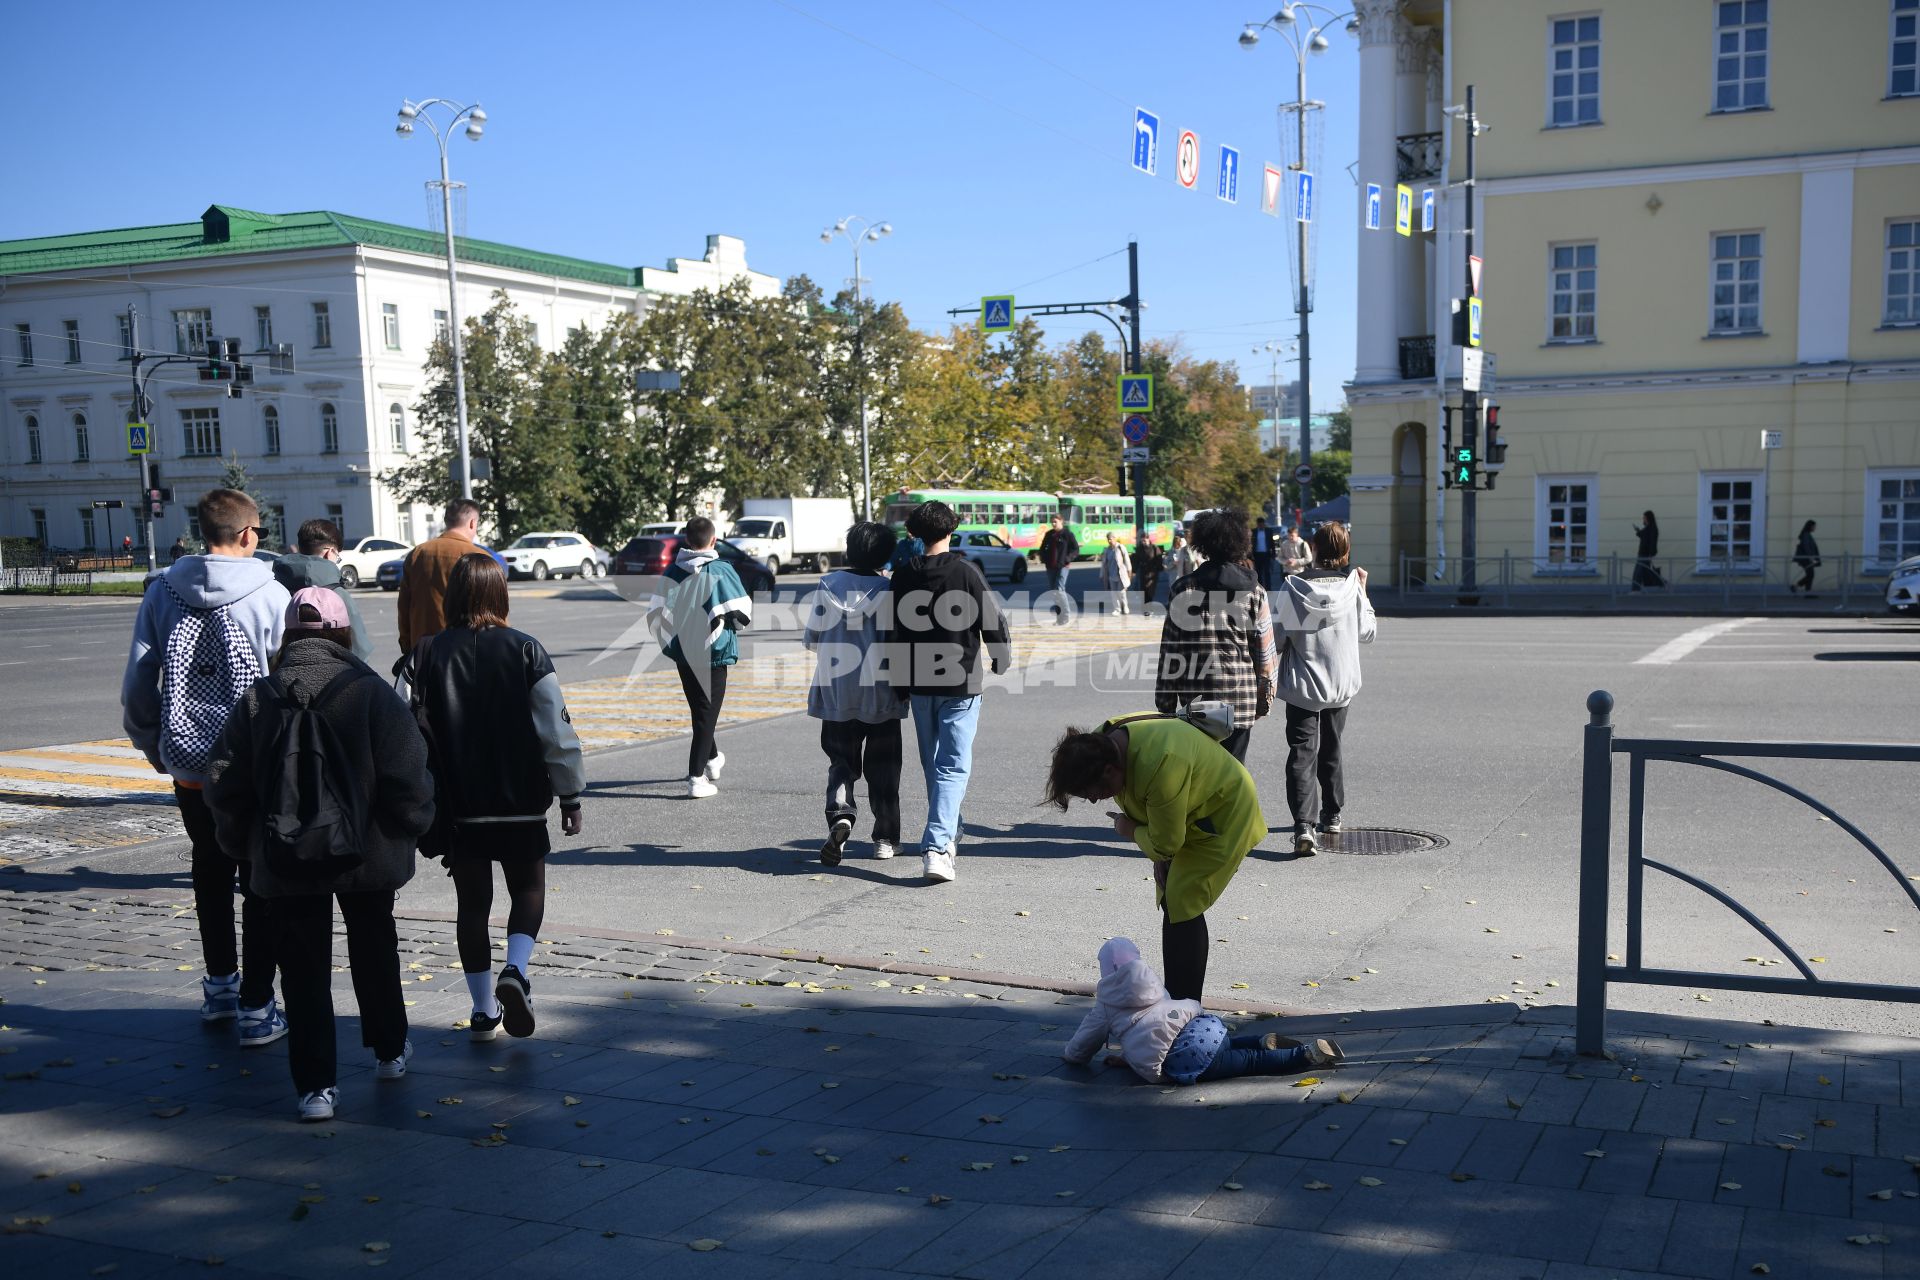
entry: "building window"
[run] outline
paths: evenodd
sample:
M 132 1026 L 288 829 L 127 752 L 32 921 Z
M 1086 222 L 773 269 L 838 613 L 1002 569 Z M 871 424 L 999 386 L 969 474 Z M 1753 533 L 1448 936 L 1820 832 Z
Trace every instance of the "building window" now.
M 320 407 L 320 418 L 322 439 L 321 444 L 321 452 L 327 454 L 337 454 L 339 450 L 339 436 L 337 414 L 333 403 L 322 403 Z
M 184 508 L 187 524 L 187 535 L 190 541 L 198 543 L 203 542 L 203 533 L 200 522 L 197 506 L 189 504 Z
M 338 503 L 329 503 L 325 505 L 326 519 L 340 529 L 343 540 L 347 538 L 346 525 L 344 520 L 343 505 Z
M 1716 5 L 1714 110 L 1718 112 L 1760 108 L 1767 106 L 1768 20 L 1768 0 L 1721 0 Z
M 1593 571 L 1591 521 L 1597 490 L 1595 478 L 1542 476 L 1537 479 L 1535 545 L 1538 568 L 1548 571 Z
M 82 547 L 92 551 L 95 547 L 95 522 L 93 509 L 89 507 L 79 509 Z
M 1891 18 L 1889 97 L 1911 96 L 1920 91 L 1920 84 L 1916 84 L 1916 73 L 1920 68 L 1920 0 L 1893 0 Z
M 83 359 L 78 320 L 67 320 L 63 322 L 67 349 L 67 364 L 81 364 Z
M 176 333 L 176 354 L 205 355 L 209 338 L 213 335 L 210 309 L 174 310 L 173 316 Z
M 130 359 L 134 353 L 134 347 L 131 317 L 125 314 L 117 316 L 119 339 L 122 358 Z
M 255 306 L 254 311 L 256 327 L 256 350 L 265 351 L 271 350 L 274 346 L 271 313 L 270 306 Z
M 222 451 L 219 412 L 218 407 L 199 407 L 180 410 L 184 441 L 183 456 L 218 456 Z
M 1557 127 L 1599 122 L 1600 82 L 1600 15 L 1553 19 L 1550 24 L 1549 125 Z
M 408 441 L 404 409 L 400 403 L 392 403 L 389 407 L 389 419 L 391 443 L 395 450 L 403 453 L 408 451 Z
M 267 535 L 268 549 L 283 549 L 287 548 L 286 535 L 286 518 L 284 505 L 277 504 L 266 507 L 262 513 L 265 517 L 263 524 L 269 531 Z
M 1551 246 L 1550 255 L 1550 321 L 1549 340 L 1554 341 L 1589 341 L 1595 337 L 1595 297 L 1597 266 L 1597 245 L 1592 243 Z
M 1868 528 L 1867 547 L 1869 558 L 1879 567 L 1888 568 L 1902 560 L 1920 553 L 1920 469 L 1897 471 L 1868 472 Z
M 449 319 L 447 310 L 435 309 L 433 313 L 433 325 L 434 341 L 443 343 L 449 341 Z
M 1883 310 L 1883 323 L 1888 325 L 1920 323 L 1920 219 L 1888 223 L 1886 242 L 1885 294 Z
M 33 529 L 33 537 L 40 543 L 43 548 L 48 545 L 48 530 L 47 517 L 44 509 L 32 508 L 30 512 Z
M 1705 474 L 1700 477 L 1697 554 L 1710 566 L 1726 568 L 1751 564 L 1763 551 L 1764 531 L 1764 497 L 1761 473 Z
M 27 461 L 31 464 L 40 464 L 43 460 L 42 440 L 39 423 L 36 416 L 30 414 L 25 417 L 25 424 L 27 440 Z
M 382 317 L 385 347 L 390 350 L 400 350 L 400 337 L 397 304 L 382 304 Z
M 32 340 L 32 332 L 29 324 L 19 323 L 16 327 L 18 346 L 18 355 L 17 364 L 21 367 L 31 367 L 34 363 Z
M 72 420 L 75 448 L 75 458 L 77 462 L 89 462 L 91 455 L 89 426 L 85 415 L 76 413 Z
M 319 348 L 327 348 L 332 346 L 329 307 L 326 301 L 316 301 L 311 304 L 312 308 L 314 328 L 314 347 Z
M 264 432 L 264 452 L 268 455 L 277 455 L 281 453 L 281 440 L 280 421 L 278 409 L 271 404 L 262 407 L 262 417 Z
M 1757 333 L 1761 327 L 1762 234 L 1758 232 L 1716 233 L 1712 238 L 1712 291 L 1711 332 L 1715 334 Z

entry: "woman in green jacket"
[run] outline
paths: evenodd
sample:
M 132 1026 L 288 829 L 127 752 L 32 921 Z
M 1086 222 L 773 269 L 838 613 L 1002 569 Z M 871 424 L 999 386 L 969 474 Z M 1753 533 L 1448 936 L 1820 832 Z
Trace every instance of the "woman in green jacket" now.
M 1155 864 L 1156 896 L 1163 913 L 1163 965 L 1168 993 L 1174 999 L 1201 999 L 1210 940 L 1204 913 L 1219 897 L 1247 855 L 1268 833 L 1252 778 L 1244 766 L 1205 732 L 1178 719 L 1150 715 L 1110 719 L 1091 732 L 1070 728 L 1055 747 L 1045 799 L 1065 812 L 1072 797 L 1093 801 L 1118 800 L 1120 812 L 1110 811 L 1117 834 L 1134 842 Z

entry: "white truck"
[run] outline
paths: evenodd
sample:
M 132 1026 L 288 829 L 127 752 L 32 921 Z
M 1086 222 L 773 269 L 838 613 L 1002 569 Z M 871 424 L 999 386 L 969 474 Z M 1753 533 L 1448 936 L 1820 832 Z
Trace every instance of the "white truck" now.
M 854 521 L 852 505 L 845 499 L 789 497 L 745 500 L 727 540 L 777 575 L 782 569 L 803 568 L 821 572 L 844 557 L 846 533 Z

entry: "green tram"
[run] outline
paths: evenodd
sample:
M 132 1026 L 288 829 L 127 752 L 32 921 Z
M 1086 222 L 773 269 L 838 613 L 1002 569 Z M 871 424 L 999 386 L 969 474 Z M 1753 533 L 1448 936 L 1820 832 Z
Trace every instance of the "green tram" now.
M 990 532 L 1014 548 L 1035 555 L 1052 515 L 1061 514 L 1079 542 L 1083 559 L 1097 556 L 1109 533 L 1117 534 L 1123 544 L 1131 546 L 1135 540 L 1133 499 L 1111 494 L 1057 494 L 1041 492 L 930 489 L 900 491 L 882 500 L 882 522 L 897 528 L 904 525 L 907 515 L 920 503 L 937 500 L 952 506 L 960 517 L 961 530 Z M 1172 544 L 1174 513 L 1170 499 L 1149 495 L 1145 500 L 1147 539 L 1165 548 Z

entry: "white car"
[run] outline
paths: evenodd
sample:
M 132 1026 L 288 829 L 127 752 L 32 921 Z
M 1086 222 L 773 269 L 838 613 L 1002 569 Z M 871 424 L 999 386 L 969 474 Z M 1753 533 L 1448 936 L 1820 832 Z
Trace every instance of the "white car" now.
M 1886 602 L 1892 612 L 1910 612 L 1920 609 L 1920 554 L 1906 558 L 1896 564 L 1890 573 L 1886 594 Z
M 644 537 L 678 535 L 684 527 L 684 522 L 661 522 L 642 525 L 636 536 Z
M 509 577 L 529 577 L 539 582 L 553 576 L 588 578 L 603 576 L 608 570 L 611 558 L 576 531 L 528 532 L 501 551 Z
M 1028 569 L 1027 556 L 990 532 L 963 531 L 954 533 L 951 549 L 962 553 L 980 568 L 989 581 L 1002 576 L 1010 583 L 1020 583 L 1025 579 Z
M 410 544 L 390 538 L 378 537 L 365 537 L 340 551 L 339 562 L 342 586 L 351 589 L 361 585 L 376 586 L 379 567 L 386 562 L 404 557 L 411 548 Z

